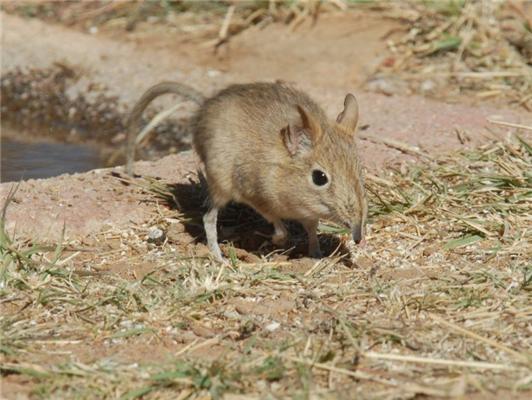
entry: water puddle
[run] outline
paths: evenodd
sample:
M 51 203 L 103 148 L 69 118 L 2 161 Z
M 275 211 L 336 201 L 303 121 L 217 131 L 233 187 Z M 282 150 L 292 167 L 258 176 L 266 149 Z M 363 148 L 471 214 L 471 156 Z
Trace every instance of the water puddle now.
M 104 162 L 97 148 L 87 145 L 32 141 L 22 141 L 15 139 L 9 134 L 7 138 L 2 135 L 1 144 L 0 182 L 6 182 L 42 178 L 47 178 L 67 173 L 83 172 L 104 166 Z

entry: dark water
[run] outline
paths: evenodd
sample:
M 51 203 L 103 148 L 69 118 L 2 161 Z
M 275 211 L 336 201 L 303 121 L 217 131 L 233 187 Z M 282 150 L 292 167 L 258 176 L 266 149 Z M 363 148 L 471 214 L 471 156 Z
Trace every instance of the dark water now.
M 65 173 L 83 172 L 103 166 L 103 162 L 97 149 L 85 145 L 42 142 L 26 142 L 14 140 L 11 138 L 2 138 L 0 143 L 1 149 L 0 182 L 16 181 L 35 178 L 46 178 L 56 176 Z

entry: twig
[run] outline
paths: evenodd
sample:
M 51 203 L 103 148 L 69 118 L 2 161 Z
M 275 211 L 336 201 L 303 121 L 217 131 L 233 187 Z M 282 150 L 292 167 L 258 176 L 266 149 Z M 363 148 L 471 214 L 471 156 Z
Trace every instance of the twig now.
M 259 17 L 260 17 L 266 13 L 266 12 L 264 9 L 260 8 L 253 12 L 244 20 L 243 25 L 244 28 L 249 26 Z
M 471 227 L 482 233 L 488 237 L 491 237 L 495 235 L 494 233 L 487 230 L 480 225 L 476 223 L 470 221 L 451 211 L 449 211 L 449 215 L 453 216 L 453 217 Z
M 406 362 L 410 362 L 428 364 L 442 365 L 483 369 L 508 370 L 516 370 L 517 368 L 507 365 L 484 362 L 440 359 L 394 354 L 384 354 L 373 352 L 366 352 L 361 355 L 367 358 Z
M 428 72 L 406 73 L 401 73 L 401 76 L 407 78 L 419 78 L 420 76 L 427 77 L 454 77 L 461 78 L 484 79 L 498 78 L 509 77 L 521 77 L 526 76 L 526 72 L 510 71 L 489 71 L 485 72 Z
M 302 24 L 308 15 L 308 7 L 306 7 L 301 11 L 297 11 L 297 15 L 291 23 L 291 25 L 290 30 L 293 32 Z
M 307 271 L 304 275 L 304 277 L 308 277 L 313 275 L 314 273 L 319 271 L 320 272 L 324 270 L 326 268 L 335 264 L 340 260 L 346 256 L 344 255 L 339 257 L 333 258 L 340 248 L 342 244 L 341 241 L 331 255 L 330 253 L 328 257 L 322 259 L 315 263 L 313 267 Z
M 340 10 L 345 11 L 349 8 L 348 7 L 343 0 L 329 0 L 330 4 L 331 3 L 340 9 Z
M 98 17 L 103 14 L 116 10 L 129 5 L 127 1 L 125 2 L 111 2 L 104 5 L 96 9 L 88 11 L 82 14 L 76 16 L 71 20 L 67 22 L 70 26 L 88 19 L 92 19 Z
M 473 38 L 474 36 L 474 32 L 472 28 L 473 23 L 473 19 L 468 19 L 467 24 L 466 30 L 459 47 L 457 53 L 453 66 L 453 70 L 457 70 L 462 59 L 463 54 L 465 50 Z
M 433 314 L 429 314 L 430 318 L 436 322 L 446 326 L 456 331 L 472 338 L 483 342 L 508 353 L 512 355 L 521 361 L 529 363 L 528 357 L 510 348 L 491 339 L 486 338 L 468 330 L 457 325 L 447 321 Z
M 388 180 L 377 176 L 372 174 L 367 173 L 365 174 L 365 178 L 367 181 L 371 181 L 384 186 L 391 187 L 395 187 L 396 185 L 392 182 Z
M 417 384 L 391 381 L 360 371 L 353 371 L 309 360 L 283 355 L 282 357 L 291 361 L 307 365 L 316 368 L 350 376 L 357 379 L 374 381 L 388 386 L 397 387 L 412 392 L 435 396 L 446 397 L 448 394 L 444 391 L 422 386 Z
M 363 134 L 361 133 L 359 138 L 371 141 L 375 143 L 383 144 L 396 149 L 405 153 L 420 156 L 432 160 L 433 158 L 427 154 L 423 152 L 417 148 L 406 143 L 393 139 L 387 138 L 383 138 L 373 135 L 365 133 Z
M 70 261 L 74 258 L 78 256 L 80 253 L 80 251 L 78 251 L 63 259 L 61 260 L 56 262 L 56 265 L 60 266 L 65 264 Z
M 231 21 L 233 15 L 235 10 L 235 6 L 231 5 L 228 9 L 221 27 L 219 34 L 219 39 L 224 41 L 227 37 L 228 31 Z
M 235 6 L 231 5 L 228 9 L 218 35 L 219 37 L 215 45 L 215 48 L 217 48 L 222 45 L 222 44 L 227 42 L 228 38 L 228 33 L 231 20 L 235 10 Z
M 520 124 L 512 123 L 503 121 L 499 121 L 487 118 L 487 121 L 494 124 L 499 125 L 521 129 L 528 130 L 532 131 L 532 126 L 528 126 Z
M 208 346 L 215 345 L 219 343 L 220 341 L 219 337 L 215 337 L 206 340 L 200 343 L 197 343 L 197 339 L 196 339 L 184 347 L 174 354 L 174 357 L 177 357 L 183 355 L 183 354 L 192 352 L 197 350 L 203 347 Z

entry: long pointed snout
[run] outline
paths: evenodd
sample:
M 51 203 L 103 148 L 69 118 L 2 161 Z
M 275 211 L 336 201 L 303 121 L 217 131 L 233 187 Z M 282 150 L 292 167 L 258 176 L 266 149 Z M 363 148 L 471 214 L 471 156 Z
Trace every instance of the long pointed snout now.
M 352 226 L 352 235 L 353 241 L 357 244 L 361 243 L 363 240 L 364 239 L 363 234 L 363 227 L 361 223 L 357 223 L 353 225 Z

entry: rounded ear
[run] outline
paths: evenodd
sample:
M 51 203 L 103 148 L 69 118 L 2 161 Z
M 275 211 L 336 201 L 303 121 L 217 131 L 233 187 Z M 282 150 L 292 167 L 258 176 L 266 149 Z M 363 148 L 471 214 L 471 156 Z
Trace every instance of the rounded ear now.
M 297 110 L 301 118 L 301 125 L 308 135 L 311 140 L 313 144 L 316 144 L 320 138 L 322 134 L 321 126 L 318 121 L 301 106 L 297 104 Z
M 280 133 L 284 144 L 291 156 L 293 156 L 302 151 L 308 151 L 317 144 L 322 135 L 321 127 L 317 120 L 301 106 L 297 104 L 296 108 L 301 119 L 296 123 L 291 123 L 281 129 Z
M 344 101 L 344 110 L 338 115 L 337 119 L 337 123 L 341 126 L 348 132 L 354 136 L 358 122 L 358 106 L 357 102 L 355 98 L 352 94 L 347 94 Z
M 301 145 L 302 133 L 301 131 L 292 129 L 289 124 L 286 127 L 282 128 L 280 132 L 282 139 L 283 143 L 291 156 L 295 156 L 300 148 Z

